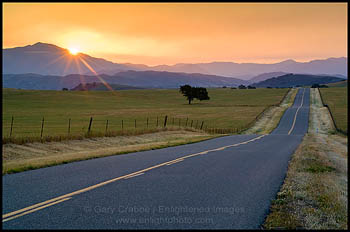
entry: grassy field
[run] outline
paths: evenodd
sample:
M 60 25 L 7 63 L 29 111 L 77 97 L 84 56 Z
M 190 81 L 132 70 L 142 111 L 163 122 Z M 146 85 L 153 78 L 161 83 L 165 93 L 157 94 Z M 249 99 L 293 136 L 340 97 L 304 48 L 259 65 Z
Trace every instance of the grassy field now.
M 347 87 L 336 87 L 332 88 L 321 88 L 319 89 L 322 95 L 322 96 L 324 103 L 328 105 L 331 111 L 335 121 L 337 127 L 347 133 L 347 124 L 348 126 L 347 117 L 347 112 L 348 108 L 347 99 Z
M 190 105 L 178 90 L 127 90 L 110 92 L 104 91 L 50 91 L 3 89 L 3 138 L 9 136 L 12 116 L 14 117 L 12 137 L 40 137 L 42 121 L 44 116 L 44 127 L 43 136 L 50 135 L 68 135 L 68 122 L 71 118 L 70 134 L 84 134 L 88 129 L 90 117 L 93 117 L 92 131 L 104 133 L 106 129 L 106 120 L 108 120 L 108 131 L 121 131 L 123 122 L 123 129 L 126 130 L 135 128 L 135 118 L 137 129 L 146 128 L 148 119 L 148 128 L 156 128 L 157 118 L 160 127 L 164 124 L 164 116 L 168 115 L 168 125 L 178 126 L 180 120 L 180 125 L 184 126 L 188 117 L 188 126 L 193 122 L 193 127 L 204 121 L 205 128 L 242 128 L 254 120 L 257 115 L 270 105 L 278 104 L 289 89 L 255 89 L 237 90 L 223 89 L 208 89 L 210 100 L 201 102 L 196 100 Z

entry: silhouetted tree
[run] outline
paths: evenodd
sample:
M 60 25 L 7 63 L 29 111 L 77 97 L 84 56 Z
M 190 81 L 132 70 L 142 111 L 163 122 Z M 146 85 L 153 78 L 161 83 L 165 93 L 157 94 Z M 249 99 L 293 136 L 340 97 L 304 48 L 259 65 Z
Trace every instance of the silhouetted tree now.
M 191 86 L 189 85 L 183 85 L 185 86 L 180 86 L 180 91 L 183 95 L 184 96 L 186 97 L 189 102 L 190 105 L 191 103 L 191 102 L 194 98 L 194 94 Z
M 248 89 L 256 89 L 256 87 L 248 85 Z
M 62 91 L 68 91 L 68 88 L 62 88 Z
M 185 86 L 180 86 L 180 90 L 179 91 L 186 97 L 189 102 L 190 105 L 192 100 L 193 102 L 194 98 L 196 98 L 200 100 L 200 101 L 205 100 L 209 100 L 208 92 L 207 92 L 206 88 L 198 87 L 192 87 L 189 85 L 183 85 Z
M 195 98 L 199 99 L 200 101 L 204 100 L 208 100 L 210 99 L 208 95 L 208 93 L 206 89 L 207 88 L 198 87 L 197 89 L 196 87 L 194 88 L 196 93 Z
M 246 86 L 245 86 L 241 84 L 241 85 L 238 86 L 239 89 L 246 89 Z

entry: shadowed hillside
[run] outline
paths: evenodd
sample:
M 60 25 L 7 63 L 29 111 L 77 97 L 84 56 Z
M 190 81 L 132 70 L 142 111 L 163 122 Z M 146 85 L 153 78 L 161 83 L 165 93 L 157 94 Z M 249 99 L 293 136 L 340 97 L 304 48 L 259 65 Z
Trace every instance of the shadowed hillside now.
M 306 86 L 310 86 L 314 84 L 325 84 L 337 82 L 344 80 L 344 79 L 336 77 L 330 76 L 304 75 L 306 74 L 287 74 L 285 75 L 268 79 L 264 81 L 258 83 L 252 84 L 252 86 L 259 87 L 285 87 Z

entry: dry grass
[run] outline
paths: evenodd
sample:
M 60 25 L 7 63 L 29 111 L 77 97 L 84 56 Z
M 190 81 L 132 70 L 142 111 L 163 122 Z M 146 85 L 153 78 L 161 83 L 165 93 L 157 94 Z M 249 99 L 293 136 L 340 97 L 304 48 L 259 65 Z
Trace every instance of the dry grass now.
M 347 220 L 348 216 L 347 209 L 347 138 L 336 135 L 328 134 L 332 130 L 329 114 L 325 113 L 316 90 L 311 90 L 311 102 L 309 132 L 305 137 L 290 161 L 287 176 L 275 200 L 271 203 L 270 213 L 267 217 L 263 226 L 266 229 L 296 229 L 300 228 L 307 229 L 348 229 Z
M 265 111 L 262 117 L 258 119 L 252 127 L 247 130 L 242 133 L 244 134 L 268 134 L 274 130 L 277 126 L 280 120 L 286 109 L 290 107 L 293 103 L 296 95 L 297 93 L 297 89 L 291 89 L 288 93 L 285 98 L 279 106 L 272 106 Z
M 71 136 L 83 136 L 88 130 L 90 120 L 92 116 L 91 132 L 105 134 L 108 119 L 108 131 L 119 132 L 123 129 L 125 131 L 135 130 L 135 119 L 138 129 L 152 129 L 163 126 L 166 115 L 168 117 L 167 126 L 176 126 L 189 127 L 193 119 L 193 127 L 204 120 L 204 128 L 233 129 L 246 128 L 248 124 L 254 120 L 258 114 L 271 105 L 278 104 L 288 90 L 284 89 L 256 89 L 234 90 L 227 88 L 208 88 L 210 101 L 195 101 L 190 105 L 177 89 L 162 89 L 110 91 L 60 91 L 26 90 L 3 89 L 3 141 L 15 136 L 17 141 L 22 138 L 30 140 L 31 137 L 40 137 L 43 117 L 44 121 L 43 137 L 56 136 L 67 137 L 68 131 Z M 12 115 L 14 119 L 12 124 Z
M 197 131 L 180 130 L 176 131 L 166 131 L 148 134 L 133 136 L 104 137 L 79 140 L 70 140 L 59 142 L 54 142 L 40 143 L 36 142 L 21 145 L 15 144 L 7 144 L 3 145 L 3 174 L 13 173 L 28 170 L 51 166 L 66 163 L 82 160 L 140 151 L 163 148 L 167 147 L 196 142 L 212 138 L 217 136 Z

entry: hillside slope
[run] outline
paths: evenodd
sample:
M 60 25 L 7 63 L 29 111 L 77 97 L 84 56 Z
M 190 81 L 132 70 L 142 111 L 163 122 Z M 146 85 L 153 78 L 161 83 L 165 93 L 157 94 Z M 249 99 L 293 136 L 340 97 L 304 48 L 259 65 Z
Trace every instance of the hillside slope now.
M 120 72 L 112 76 L 103 74 L 98 76 L 73 74 L 65 76 L 53 76 L 33 74 L 7 74 L 3 75 L 3 88 L 10 88 L 32 89 L 43 90 L 60 90 L 64 88 L 72 89 L 81 83 L 94 83 L 92 82 L 101 83 L 103 81 L 110 84 L 128 85 L 129 86 L 145 88 L 177 88 L 181 85 L 188 84 L 192 86 L 211 87 L 236 86 L 242 84 L 246 85 L 250 83 L 243 80 L 232 78 L 211 75 L 178 73 L 149 71 L 127 71 L 125 72 Z
M 259 87 L 286 87 L 305 86 L 309 86 L 313 84 L 325 84 L 342 81 L 344 79 L 336 77 L 330 76 L 307 75 L 305 75 L 307 74 L 287 74 L 285 75 L 268 79 L 264 81 L 258 83 L 252 84 L 252 86 Z

